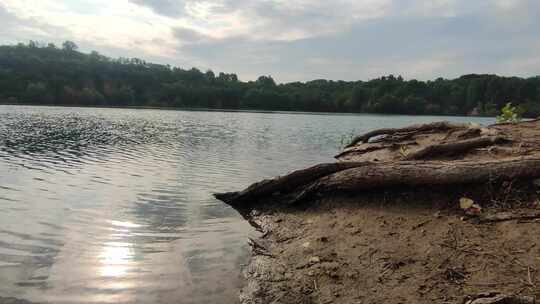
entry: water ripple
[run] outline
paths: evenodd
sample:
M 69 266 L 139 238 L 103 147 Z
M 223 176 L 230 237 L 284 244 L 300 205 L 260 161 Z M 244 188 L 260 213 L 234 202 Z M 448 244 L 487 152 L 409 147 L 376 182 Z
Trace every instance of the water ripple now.
M 232 113 L 145 110 L 0 106 L 0 245 L 0 303 L 6 297 L 38 302 L 63 303 L 173 303 L 236 303 L 238 289 L 241 283 L 239 266 L 246 261 L 246 237 L 253 231 L 232 209 L 212 198 L 211 193 L 241 188 L 257 179 L 269 177 L 319 162 L 329 161 L 337 149 L 342 135 L 369 128 L 395 126 L 442 119 L 438 117 L 313 115 L 278 113 Z M 451 118 L 458 121 L 466 118 Z

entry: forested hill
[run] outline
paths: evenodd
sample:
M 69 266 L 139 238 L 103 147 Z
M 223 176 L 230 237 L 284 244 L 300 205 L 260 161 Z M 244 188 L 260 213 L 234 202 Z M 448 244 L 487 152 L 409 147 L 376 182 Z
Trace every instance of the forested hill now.
M 414 80 L 405 81 L 402 77 L 388 76 L 368 81 L 341 81 L 321 80 L 276 84 L 270 76 L 261 76 L 256 81 L 242 82 L 234 74 L 203 72 L 195 68 L 187 70 L 166 65 L 154 64 L 135 58 L 112 59 L 95 52 L 87 54 L 78 51 L 75 43 L 67 41 L 60 48 L 52 44 L 43 46 L 31 41 L 28 45 L 0 46 L 0 103 L 79 105 L 125 106 L 190 107 L 233 109 L 390 113 L 395 114 L 444 114 L 457 115 L 478 114 L 492 115 L 506 103 L 511 101 L 522 108 L 527 116 L 540 116 L 540 76 L 525 79 L 516 77 L 501 77 L 494 75 L 467 75 L 451 80 L 441 78 L 426 82 Z

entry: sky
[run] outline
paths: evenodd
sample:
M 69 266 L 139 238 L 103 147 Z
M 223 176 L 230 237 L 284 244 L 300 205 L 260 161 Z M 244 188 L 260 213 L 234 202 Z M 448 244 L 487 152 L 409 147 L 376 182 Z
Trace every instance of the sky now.
M 471 73 L 492 73 L 501 75 L 526 77 L 540 75 L 540 0 L 262 0 L 0 0 L 0 44 L 11 44 L 33 40 L 61 45 L 63 40 L 73 40 L 85 53 L 94 50 L 111 57 L 136 57 L 149 61 L 187 68 L 196 67 L 204 71 L 210 69 L 216 72 L 236 73 L 241 80 L 252 80 L 261 75 L 271 75 L 277 82 L 306 81 L 316 79 L 353 80 L 367 80 L 390 74 L 401 75 L 406 79 L 428 80 L 439 77 L 452 78 Z

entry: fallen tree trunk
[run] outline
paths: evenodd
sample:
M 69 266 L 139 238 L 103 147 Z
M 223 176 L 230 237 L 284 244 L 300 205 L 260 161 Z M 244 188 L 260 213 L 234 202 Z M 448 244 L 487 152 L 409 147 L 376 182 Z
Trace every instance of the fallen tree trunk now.
M 268 180 L 264 180 L 254 184 L 242 191 L 238 192 L 217 193 L 213 194 L 216 198 L 231 205 L 238 205 L 245 201 L 255 199 L 272 194 L 276 192 L 288 192 L 298 187 L 312 182 L 320 178 L 340 171 L 369 164 L 365 162 L 339 162 L 337 163 L 333 163 L 321 164 L 305 169 L 295 171 L 287 175 Z
M 442 154 L 449 155 L 453 155 L 468 151 L 469 150 L 494 145 L 501 142 L 508 141 L 504 137 L 497 136 L 493 137 L 482 137 L 441 144 L 436 144 L 428 146 L 420 150 L 415 152 L 408 155 L 403 159 L 408 160 L 418 160 L 427 158 L 433 156 Z
M 466 161 L 444 162 L 431 161 L 427 162 L 409 161 L 375 164 L 340 171 L 317 180 L 303 190 L 296 200 L 301 200 L 309 198 L 316 194 L 321 194 L 339 192 L 357 192 L 376 188 L 402 186 L 419 186 L 481 183 L 496 180 L 509 180 L 525 178 L 540 178 L 540 158 L 518 158 L 493 161 Z
M 434 123 L 414 125 L 409 126 L 401 128 L 386 128 L 374 130 L 358 136 L 353 139 L 345 148 L 348 148 L 353 146 L 360 142 L 368 142 L 370 138 L 381 135 L 390 135 L 398 133 L 423 132 L 434 131 L 432 130 L 444 131 L 454 129 L 466 129 L 471 126 L 467 124 L 454 123 L 446 122 L 434 122 Z

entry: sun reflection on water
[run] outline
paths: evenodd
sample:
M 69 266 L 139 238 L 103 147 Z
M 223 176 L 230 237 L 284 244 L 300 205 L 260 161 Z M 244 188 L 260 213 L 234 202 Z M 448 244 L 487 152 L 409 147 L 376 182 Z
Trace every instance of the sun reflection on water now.
M 102 251 L 100 255 L 100 259 L 101 265 L 99 271 L 102 276 L 111 277 L 118 277 L 126 275 L 126 274 L 130 267 L 130 262 L 134 254 L 130 243 L 113 242 L 105 243 Z

